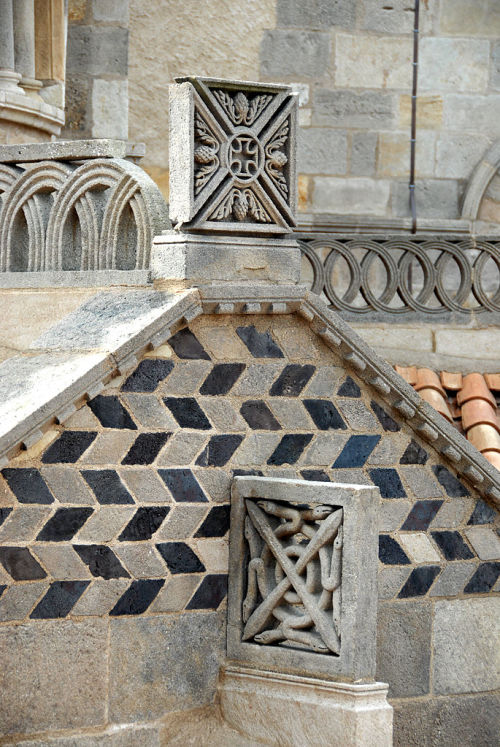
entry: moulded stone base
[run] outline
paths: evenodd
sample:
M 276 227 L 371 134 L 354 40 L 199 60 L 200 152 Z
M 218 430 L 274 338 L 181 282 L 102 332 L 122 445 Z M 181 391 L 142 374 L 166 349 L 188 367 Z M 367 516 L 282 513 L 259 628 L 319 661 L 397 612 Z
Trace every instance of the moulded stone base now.
M 151 263 L 153 279 L 197 286 L 217 282 L 251 281 L 295 284 L 299 282 L 301 257 L 297 242 L 291 239 L 284 239 L 230 236 L 216 237 L 167 231 L 154 238 Z
M 388 685 L 377 682 L 365 684 L 346 683 L 231 666 L 226 666 L 221 673 L 219 692 L 222 714 L 229 725 L 257 741 L 282 747 L 302 747 L 339 744 L 345 747 L 390 747 L 392 743 L 393 710 L 386 700 Z

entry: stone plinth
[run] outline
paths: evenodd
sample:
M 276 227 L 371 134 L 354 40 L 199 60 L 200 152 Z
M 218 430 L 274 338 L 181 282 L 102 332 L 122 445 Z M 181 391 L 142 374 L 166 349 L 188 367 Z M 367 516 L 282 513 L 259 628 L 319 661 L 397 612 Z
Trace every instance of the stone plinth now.
M 377 682 L 359 684 L 334 682 L 321 679 L 228 666 L 222 671 L 219 689 L 220 706 L 225 720 L 234 728 L 255 740 L 282 747 L 302 747 L 339 744 L 343 747 L 366 745 L 388 747 L 392 746 L 392 732 L 393 710 L 386 700 L 388 685 Z

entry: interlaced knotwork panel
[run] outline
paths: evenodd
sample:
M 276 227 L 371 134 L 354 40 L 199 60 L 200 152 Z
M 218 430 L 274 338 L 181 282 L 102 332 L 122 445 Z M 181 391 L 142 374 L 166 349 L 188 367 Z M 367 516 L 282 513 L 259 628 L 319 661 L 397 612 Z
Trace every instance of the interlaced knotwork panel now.
M 500 312 L 500 241 L 467 238 L 391 237 L 328 236 L 314 237 L 298 232 L 297 236 L 303 256 L 303 282 L 309 282 L 312 292 L 324 295 L 331 308 L 347 315 L 375 314 L 380 317 L 418 313 L 431 316 L 468 315 L 489 312 Z
M 259 501 L 246 500 L 245 536 L 248 547 L 247 573 L 247 589 L 241 610 L 244 624 L 242 639 L 262 644 L 277 644 L 327 654 L 340 654 L 341 569 L 342 553 L 342 508 L 326 505 L 292 505 L 264 499 Z

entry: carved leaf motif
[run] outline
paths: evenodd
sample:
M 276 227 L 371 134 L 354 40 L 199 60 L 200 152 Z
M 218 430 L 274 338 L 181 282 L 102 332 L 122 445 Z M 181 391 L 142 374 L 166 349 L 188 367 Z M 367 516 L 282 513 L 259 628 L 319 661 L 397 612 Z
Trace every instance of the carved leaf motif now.
M 278 130 L 266 147 L 266 163 L 265 167 L 266 171 L 284 195 L 288 195 L 288 187 L 286 179 L 283 173 L 283 169 L 288 161 L 286 154 L 280 149 L 284 146 L 288 138 L 289 130 L 288 119 Z
M 239 190 L 232 190 L 220 204 L 214 212 L 209 219 L 217 221 L 220 220 L 225 220 L 231 215 L 233 207 L 233 203 L 237 196 L 238 196 Z
M 197 112 L 195 115 L 195 137 L 203 143 L 209 145 L 217 146 L 217 141 L 207 125 Z
M 263 110 L 271 100 L 272 96 L 264 94 L 262 95 L 256 96 L 252 99 L 248 113 L 245 120 L 248 125 L 251 125 L 258 117 Z
M 236 122 L 237 116 L 235 109 L 233 100 L 229 94 L 225 91 L 219 90 L 213 90 L 213 94 L 222 106 L 233 122 Z
M 283 146 L 286 141 L 288 137 L 289 129 L 289 125 L 287 120 L 279 129 L 271 141 L 268 146 L 269 149 L 277 149 Z
M 249 214 L 258 222 L 266 223 L 271 222 L 271 218 L 260 204 L 254 194 L 251 190 L 245 190 L 245 193 L 247 196 L 249 208 Z
M 194 182 L 194 191 L 197 196 L 210 179 L 217 169 L 219 165 L 219 160 L 217 154 L 219 150 L 219 143 L 212 132 L 209 126 L 204 120 L 198 111 L 195 112 L 195 145 L 198 144 L 194 152 L 195 169 Z

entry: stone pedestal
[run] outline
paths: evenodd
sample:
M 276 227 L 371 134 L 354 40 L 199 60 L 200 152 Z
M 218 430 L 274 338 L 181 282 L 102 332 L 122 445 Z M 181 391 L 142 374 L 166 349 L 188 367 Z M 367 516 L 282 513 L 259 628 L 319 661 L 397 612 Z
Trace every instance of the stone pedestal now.
M 341 745 L 345 747 L 392 747 L 392 734 L 393 710 L 386 700 L 388 685 L 376 682 L 359 684 L 355 683 L 334 682 L 326 680 L 245 668 L 228 665 L 222 670 L 219 693 L 222 714 L 228 724 L 250 738 L 281 747 L 318 747 L 324 745 Z
M 152 275 L 155 280 L 180 286 L 198 286 L 212 283 L 248 281 L 287 284 L 295 284 L 299 282 L 300 274 L 300 250 L 296 241 L 289 238 L 268 238 L 241 236 L 218 236 L 171 231 L 167 231 L 154 238 L 151 265 Z

